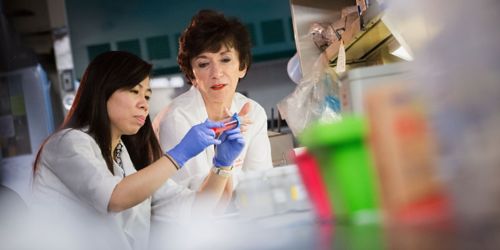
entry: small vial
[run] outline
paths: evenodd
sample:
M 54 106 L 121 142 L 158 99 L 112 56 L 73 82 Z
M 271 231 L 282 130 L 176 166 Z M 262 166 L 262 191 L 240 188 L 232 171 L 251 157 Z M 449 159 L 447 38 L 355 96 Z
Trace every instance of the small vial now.
M 286 213 L 289 209 L 291 207 L 289 206 L 290 200 L 288 193 L 288 188 L 286 185 L 286 179 L 284 175 L 283 168 L 281 167 L 276 167 L 266 171 L 266 176 L 269 182 L 273 199 L 275 211 L 276 214 Z
M 269 216 L 274 214 L 274 206 L 272 193 L 268 191 L 272 189 L 266 178 L 264 178 L 265 173 L 262 171 L 249 171 L 240 180 L 240 182 L 236 188 L 235 192 L 236 198 L 236 203 L 239 209 L 240 215 L 247 218 L 256 218 Z
M 225 123 L 224 122 L 224 127 L 218 128 L 212 128 L 213 131 L 217 134 L 223 133 L 222 132 L 227 130 L 232 129 L 238 126 L 238 120 L 236 119 L 234 120 L 229 121 Z

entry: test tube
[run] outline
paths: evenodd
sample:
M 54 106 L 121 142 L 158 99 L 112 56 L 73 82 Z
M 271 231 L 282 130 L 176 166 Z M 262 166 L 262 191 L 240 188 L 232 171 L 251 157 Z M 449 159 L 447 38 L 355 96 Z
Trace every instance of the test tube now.
M 222 132 L 227 130 L 232 129 L 238 126 L 238 121 L 239 120 L 235 119 L 224 123 L 224 127 L 216 128 L 212 128 L 213 131 L 217 134 L 223 133 Z

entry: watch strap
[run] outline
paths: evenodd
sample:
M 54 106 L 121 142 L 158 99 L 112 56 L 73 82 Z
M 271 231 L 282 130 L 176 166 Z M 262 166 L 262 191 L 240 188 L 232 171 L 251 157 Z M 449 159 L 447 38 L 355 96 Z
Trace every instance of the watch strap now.
M 232 175 L 232 172 L 233 166 L 228 166 L 230 167 L 213 167 L 212 170 L 215 174 L 226 177 L 228 177 Z

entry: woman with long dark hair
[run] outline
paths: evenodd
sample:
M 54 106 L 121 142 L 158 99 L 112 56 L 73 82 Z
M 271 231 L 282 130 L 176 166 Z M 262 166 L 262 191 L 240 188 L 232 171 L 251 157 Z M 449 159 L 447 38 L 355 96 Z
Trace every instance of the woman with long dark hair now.
M 186 162 L 210 145 L 217 145 L 218 153 L 213 158 L 229 167 L 245 145 L 239 128 L 228 131 L 216 140 L 213 129 L 224 126 L 219 122 L 206 121 L 191 127 L 180 142 L 166 152 L 162 152 L 153 131 L 149 115 L 149 106 L 148 101 L 152 91 L 148 84 L 152 65 L 133 55 L 125 52 L 114 51 L 101 54 L 91 62 L 85 72 L 72 107 L 60 129 L 48 138 L 39 151 L 35 165 L 35 174 L 33 188 L 35 204 L 47 208 L 63 208 L 53 210 L 67 214 L 87 215 L 93 218 L 102 218 L 116 227 L 130 247 L 137 249 L 146 249 L 150 224 L 152 194 L 162 186 L 162 190 L 167 190 L 166 194 L 158 196 L 167 199 L 171 196 L 184 196 L 195 202 L 206 193 L 210 198 L 207 210 L 215 208 L 227 183 L 227 176 L 214 171 L 208 178 L 204 186 L 195 193 L 188 192 L 168 179 L 184 166 Z

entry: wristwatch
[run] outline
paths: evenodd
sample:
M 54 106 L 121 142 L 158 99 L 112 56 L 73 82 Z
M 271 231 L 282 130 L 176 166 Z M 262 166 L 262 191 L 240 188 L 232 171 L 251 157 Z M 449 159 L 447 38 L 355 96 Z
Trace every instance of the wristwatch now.
M 232 172 L 233 166 L 228 166 L 230 167 L 213 167 L 212 170 L 215 174 L 226 177 L 228 177 L 232 175 Z

